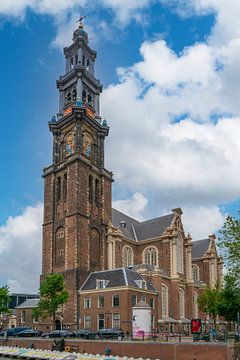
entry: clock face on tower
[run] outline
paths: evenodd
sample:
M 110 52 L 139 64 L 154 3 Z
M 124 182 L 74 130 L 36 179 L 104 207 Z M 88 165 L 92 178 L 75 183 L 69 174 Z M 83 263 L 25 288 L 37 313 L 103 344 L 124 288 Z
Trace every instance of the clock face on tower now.
M 72 133 L 68 135 L 67 136 L 65 142 L 65 150 L 67 155 L 69 156 L 73 154 L 74 152 L 74 134 Z
M 93 140 L 91 136 L 89 134 L 85 133 L 83 139 L 83 153 L 87 158 L 91 158 L 92 156 L 93 144 Z

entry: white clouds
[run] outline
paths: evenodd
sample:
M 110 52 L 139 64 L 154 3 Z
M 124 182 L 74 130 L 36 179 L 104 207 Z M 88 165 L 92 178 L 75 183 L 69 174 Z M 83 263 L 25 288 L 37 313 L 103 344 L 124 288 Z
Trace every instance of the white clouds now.
M 210 36 L 206 43 L 196 44 L 183 50 L 181 54 L 177 54 L 163 41 L 145 42 L 141 48 L 142 60 L 125 69 L 119 69 L 119 83 L 111 86 L 103 92 L 103 112 L 105 117 L 110 119 L 111 137 L 108 147 L 110 158 L 109 166 L 114 172 L 117 180 L 130 192 L 139 192 L 149 199 L 149 206 L 142 212 L 146 216 L 150 213 L 161 214 L 164 209 L 180 206 L 186 210 L 186 225 L 197 237 L 217 230 L 224 222 L 218 204 L 227 203 L 240 197 L 240 185 L 238 180 L 240 176 L 240 112 L 239 108 L 240 98 L 239 88 L 240 78 L 239 64 L 240 60 L 240 35 L 236 26 L 239 2 L 215 2 L 210 0 L 194 2 L 200 5 L 194 9 L 200 12 L 214 10 L 217 14 L 216 23 Z M 220 30 L 225 34 L 221 39 Z M 183 4 L 182 0 L 176 3 Z
M 14 217 L 9 217 L 5 225 L 0 226 L 0 253 L 1 275 L 1 279 L 6 279 L 11 291 L 25 292 L 37 291 L 39 282 L 39 277 L 41 270 L 41 236 L 42 214 L 43 211 L 41 203 L 33 207 L 30 206 L 25 209 L 21 215 Z
M 217 206 L 203 207 L 199 207 L 187 208 L 183 208 L 183 221 L 184 227 L 186 232 L 190 232 L 191 235 L 194 240 L 205 238 L 209 235 L 214 233 L 224 225 L 225 217 Z
M 143 195 L 140 193 L 134 193 L 130 199 L 124 200 L 119 200 L 113 201 L 113 207 L 122 212 L 140 221 L 143 220 L 142 213 L 145 209 L 148 203 L 148 199 Z

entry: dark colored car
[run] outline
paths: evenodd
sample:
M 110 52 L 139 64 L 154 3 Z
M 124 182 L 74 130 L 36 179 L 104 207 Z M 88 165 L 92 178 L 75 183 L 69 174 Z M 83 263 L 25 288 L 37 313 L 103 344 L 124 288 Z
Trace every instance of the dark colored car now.
M 21 337 L 36 337 L 41 336 L 42 332 L 37 330 L 29 329 L 22 331 L 17 334 L 16 335 L 16 336 Z
M 101 339 L 114 339 L 123 338 L 124 336 L 124 334 L 122 330 L 121 329 L 117 329 L 113 328 L 114 329 L 103 329 L 98 331 L 98 337 Z
M 41 336 L 45 338 L 62 338 L 60 337 L 69 338 L 74 337 L 74 333 L 70 331 L 66 330 L 57 330 L 47 333 L 42 334 Z
M 98 334 L 97 332 L 93 332 L 89 329 L 81 329 L 74 332 L 74 337 L 85 339 L 94 339 L 96 338 Z
M 13 328 L 7 329 L 7 336 L 9 337 L 14 336 L 18 336 L 19 333 L 26 330 L 31 330 L 31 328 L 29 327 L 15 327 Z M 2 331 L 0 334 L 0 336 L 4 336 L 5 335 L 5 331 Z

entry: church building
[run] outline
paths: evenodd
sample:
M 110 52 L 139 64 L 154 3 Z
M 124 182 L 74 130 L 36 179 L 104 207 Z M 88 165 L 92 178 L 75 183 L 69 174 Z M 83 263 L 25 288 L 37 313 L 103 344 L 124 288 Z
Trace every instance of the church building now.
M 64 274 L 66 287 L 69 294 L 69 300 L 57 314 L 55 327 L 72 329 L 89 328 L 96 330 L 103 328 L 122 328 L 124 332 L 132 332 L 132 307 L 145 304 L 151 311 L 151 327 L 160 331 L 188 331 L 190 320 L 203 315 L 198 312 L 197 297 L 206 285 L 214 286 L 217 280 L 221 281 L 223 262 L 217 253 L 214 235 L 203 240 L 193 241 L 189 234 L 185 234 L 182 222 L 182 212 L 180 208 L 174 209 L 170 214 L 146 221 L 140 222 L 112 208 L 112 191 L 113 175 L 104 165 L 105 152 L 104 142 L 109 133 L 109 125 L 101 117 L 99 101 L 103 86 L 95 76 L 95 62 L 97 54 L 89 45 L 88 36 L 81 23 L 74 32 L 72 45 L 63 49 L 66 61 L 65 73 L 56 81 L 59 94 L 59 108 L 57 116 L 53 116 L 49 123 L 49 127 L 53 140 L 52 164 L 43 170 L 44 186 L 44 210 L 42 264 L 42 280 L 47 275 L 55 272 Z M 41 325 L 43 330 L 50 329 L 50 323 L 43 319 Z

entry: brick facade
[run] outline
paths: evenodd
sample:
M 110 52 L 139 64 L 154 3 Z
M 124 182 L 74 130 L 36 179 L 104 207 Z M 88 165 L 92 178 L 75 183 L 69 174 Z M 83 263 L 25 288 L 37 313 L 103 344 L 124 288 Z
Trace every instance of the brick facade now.
M 99 109 L 99 97 L 103 87 L 94 75 L 94 65 L 96 54 L 89 46 L 87 35 L 81 25 L 74 33 L 73 44 L 64 49 L 67 73 L 60 77 L 57 84 L 60 93 L 59 114 L 48 123 L 53 137 L 53 160 L 51 165 L 43 170 L 44 186 L 44 213 L 42 263 L 42 279 L 48 274 L 58 272 L 63 274 L 70 299 L 59 313 L 58 319 L 64 327 L 75 329 L 84 327 L 84 317 L 91 315 L 91 326 L 94 331 L 99 327 L 98 320 L 99 311 L 104 311 L 104 316 L 112 316 L 115 310 L 111 305 L 113 293 L 119 294 L 121 300 L 117 311 L 120 317 L 120 327 L 127 331 L 131 330 L 132 311 L 131 302 L 132 296 L 145 297 L 147 302 L 154 298 L 155 308 L 151 310 L 154 321 L 154 328 L 175 331 L 187 329 L 190 319 L 197 315 L 195 300 L 206 284 L 211 286 L 221 275 L 222 260 L 218 257 L 215 245 L 215 239 L 211 237 L 206 251 L 200 252 L 193 245 L 190 235 L 185 234 L 181 219 L 182 213 L 181 209 L 173 209 L 171 214 L 141 223 L 111 208 L 113 175 L 104 168 L 104 141 L 109 131 L 106 121 L 100 118 Z M 92 309 L 84 309 L 84 298 L 86 294 L 82 287 L 89 274 L 93 272 L 129 266 L 155 287 L 156 291 L 150 294 L 140 289 L 133 289 L 129 286 L 119 286 L 115 289 L 91 290 Z M 198 266 L 198 280 L 192 278 L 192 263 Z M 97 303 L 99 295 L 104 296 L 105 304 L 103 309 L 98 308 Z M 49 328 L 49 323 L 42 321 L 42 330 Z M 192 257 L 192 247 L 199 253 L 197 258 Z M 163 317 L 163 291 L 166 291 L 165 305 Z M 109 318 L 105 326 L 114 326 Z M 151 265 L 148 269 L 140 264 Z M 130 263 L 125 263 L 127 256 Z

